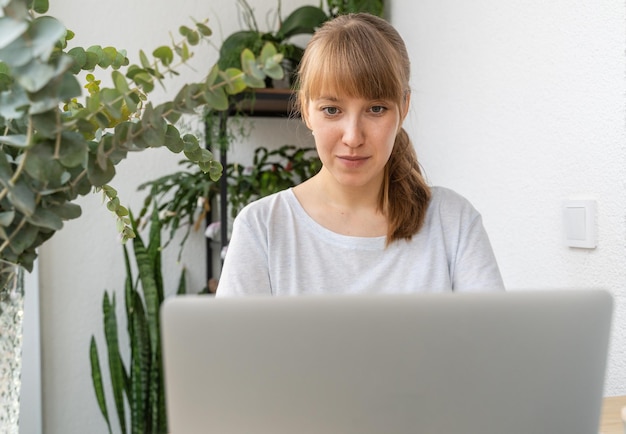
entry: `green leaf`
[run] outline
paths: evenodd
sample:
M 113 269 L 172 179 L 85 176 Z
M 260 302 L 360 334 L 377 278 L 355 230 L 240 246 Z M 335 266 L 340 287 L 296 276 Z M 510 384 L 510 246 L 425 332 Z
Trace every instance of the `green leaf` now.
M 218 87 L 213 89 L 208 89 L 202 94 L 207 103 L 207 106 L 211 109 L 222 111 L 227 110 L 229 106 L 229 102 L 225 91 L 222 87 Z
M 32 4 L 31 6 L 33 10 L 39 14 L 44 14 L 48 11 L 49 7 L 49 3 L 48 0 L 31 0 Z
M 0 17 L 0 27 L 2 31 L 0 34 L 0 49 L 5 47 L 11 43 L 17 38 L 24 34 L 28 28 L 27 22 L 23 21 L 19 21 L 9 17 Z
M 234 68 L 229 68 L 224 71 L 219 72 L 221 78 L 226 85 L 225 89 L 227 93 L 232 95 L 237 94 L 241 92 L 247 88 L 247 86 L 244 79 L 244 75 L 241 70 Z
M 12 239 L 10 243 L 10 249 L 17 255 L 22 255 L 27 249 L 31 247 L 37 238 L 39 231 L 37 227 L 27 223 L 19 229 L 15 229 L 15 231 L 9 235 Z
M 15 217 L 15 213 L 12 209 L 11 211 L 8 211 L 0 212 L 0 226 L 4 227 L 8 227 L 13 221 Z
M 277 34 L 278 39 L 286 39 L 298 34 L 311 34 L 325 22 L 328 18 L 328 16 L 321 8 L 312 6 L 303 6 L 293 11 L 283 22 Z
M 82 135 L 78 133 L 70 131 L 63 131 L 61 138 L 61 145 L 59 153 L 59 161 L 63 166 L 68 168 L 86 165 L 88 150 L 87 144 Z
M 115 294 L 112 295 L 111 301 L 109 301 L 108 293 L 105 292 L 103 303 L 104 326 L 105 336 L 107 344 L 109 367 L 114 399 L 122 433 L 126 434 L 126 421 L 123 397 L 125 369 L 122 363 L 119 351 L 117 320 L 115 312 Z
M 75 64 L 72 70 L 73 74 L 78 74 L 82 69 L 87 62 L 87 54 L 82 47 L 74 47 L 68 51 L 68 55 L 69 55 L 75 60 Z
M 166 66 L 170 65 L 174 58 L 173 52 L 171 48 L 167 46 L 161 46 L 153 51 L 153 56 L 160 60 L 163 65 Z
M 63 220 L 68 220 L 75 219 L 81 216 L 82 212 L 81 207 L 77 204 L 66 202 L 61 205 L 50 207 L 49 209 Z
M 97 45 L 93 45 L 89 47 L 88 47 L 86 51 L 86 52 L 96 56 L 95 58 L 95 62 L 92 67 L 94 67 L 104 61 L 105 57 L 104 52 L 101 46 Z
M 152 77 L 149 73 L 144 72 L 140 72 L 133 76 L 132 78 L 136 85 L 141 88 L 144 92 L 149 93 L 154 89 L 154 81 Z
M 261 47 L 262 43 L 261 34 L 255 31 L 240 31 L 232 34 L 224 40 L 220 48 L 220 56 L 218 62 L 219 68 L 223 70 L 229 67 L 241 68 L 243 66 L 240 57 L 243 50 L 249 47 Z
M 113 178 L 115 174 L 115 168 L 113 164 L 110 160 L 106 159 L 106 165 L 103 169 L 99 164 L 97 164 L 95 156 L 93 154 L 89 154 L 88 163 L 88 176 L 89 180 L 94 187 L 99 187 L 110 182 Z
M 9 188 L 9 198 L 14 207 L 23 214 L 28 217 L 34 213 L 36 206 L 35 195 L 26 183 L 20 178 L 13 186 Z
M 122 119 L 122 108 L 124 101 L 122 94 L 116 89 L 103 89 L 100 93 L 101 97 L 101 101 L 113 118 L 118 119 Z
M 254 78 L 262 80 L 265 78 L 265 74 L 263 72 L 259 67 L 256 59 L 252 51 L 248 49 L 244 49 L 241 54 L 241 61 L 242 69 L 245 73 L 245 74 Z
M 148 58 L 143 50 L 140 50 L 139 54 L 140 60 L 140 62 L 143 68 L 146 69 L 151 68 L 151 64 Z
M 86 61 L 82 68 L 84 70 L 90 71 L 94 70 L 99 61 L 99 57 L 97 53 L 98 52 L 91 51 L 90 52 L 89 49 L 85 52 L 86 56 Z M 99 48 L 101 47 L 96 47 Z
M 120 94 L 125 94 L 130 92 L 130 89 L 123 74 L 118 71 L 113 71 L 112 73 L 112 77 L 115 87 Z
M 100 367 L 98 351 L 94 336 L 92 335 L 90 343 L 90 353 L 91 375 L 95 394 L 101 412 L 107 424 L 108 429 L 110 434 L 112 432 L 108 414 L 102 377 L 102 372 Z
M 202 23 L 196 23 L 196 27 L 198 31 L 202 36 L 207 37 L 211 36 L 212 34 L 212 30 L 206 25 Z
M 29 31 L 31 40 L 30 43 L 33 56 L 41 59 L 47 61 L 54 48 L 57 41 L 65 35 L 66 31 L 65 27 L 57 19 L 50 16 L 41 16 L 34 20 Z
M 45 208 L 37 207 L 34 213 L 27 219 L 31 224 L 42 227 L 50 229 L 54 231 L 57 231 L 63 228 L 63 223 L 60 217 L 56 214 Z
M 29 104 L 28 96 L 23 88 L 19 86 L 15 86 L 12 90 L 0 93 L 0 115 L 6 119 L 16 119 L 22 117 Z
M 174 126 L 168 123 L 167 128 L 165 135 L 165 145 L 171 152 L 175 153 L 179 153 L 184 149 L 184 144 L 181 138 L 178 129 Z
M 14 40 L 4 47 L 0 49 L 0 59 L 9 66 L 14 67 L 25 65 L 33 59 L 33 54 L 28 45 L 25 37 L 21 37 Z
M 4 144 L 21 148 L 25 148 L 28 146 L 27 139 L 27 135 L 17 134 L 6 136 L 0 136 L 0 144 Z
M 24 168 L 27 173 L 35 179 L 48 184 L 54 187 L 58 187 L 62 185 L 62 177 L 65 171 L 63 167 L 58 160 L 54 158 L 54 141 L 46 140 L 34 144 L 24 156 Z

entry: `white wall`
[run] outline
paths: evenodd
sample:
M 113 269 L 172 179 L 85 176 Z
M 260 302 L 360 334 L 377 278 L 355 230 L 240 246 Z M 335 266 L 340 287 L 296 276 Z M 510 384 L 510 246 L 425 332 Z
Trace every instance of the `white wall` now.
M 626 202 L 622 177 L 624 172 L 626 35 L 625 1 L 595 2 L 568 0 L 510 2 L 498 0 L 391 0 L 390 17 L 407 41 L 413 63 L 413 108 L 407 124 L 431 182 L 454 188 L 472 200 L 482 213 L 509 288 L 605 287 L 617 296 L 617 317 L 606 394 L 626 394 L 624 315 L 624 253 Z M 121 314 L 124 273 L 113 220 L 97 195 L 82 199 L 84 216 L 68 225 L 41 249 L 40 269 L 43 370 L 43 421 L 45 434 L 90 432 L 95 434 L 107 432 L 93 395 L 88 358 L 89 336 L 95 334 L 103 350 L 100 307 L 103 289 L 116 290 Z M 54 0 L 50 11 L 78 34 L 76 43 L 85 46 L 95 43 L 125 48 L 134 60 L 139 48 L 150 49 L 169 42 L 169 32 L 193 18 L 210 18 L 218 40 L 238 28 L 235 2 L 134 0 L 109 2 Z M 583 196 L 598 200 L 599 246 L 592 251 L 565 248 L 561 243 L 560 201 Z M 134 210 L 140 206 L 136 185 L 176 169 L 177 156 L 150 149 L 122 163 L 113 185 Z M 285 120 L 257 121 L 253 145 L 239 145 L 234 153 L 245 154 L 247 148 L 265 143 L 302 143 L 302 132 Z M 182 261 L 193 269 L 189 284 L 194 289 L 204 284 L 204 249 L 202 236 L 194 237 Z M 215 59 L 214 50 L 204 46 L 196 57 L 196 72 L 190 70 L 180 81 L 199 79 Z M 172 289 L 180 271 L 174 248 L 166 259 L 168 287 Z M 257 8 L 262 26 L 265 21 L 265 10 L 276 6 L 273 0 L 249 1 Z M 290 11 L 298 4 L 318 4 L 317 0 L 283 0 L 283 11 Z
M 625 163 L 626 22 L 624 1 L 555 0 L 551 1 L 451 0 L 391 1 L 390 18 L 406 39 L 413 64 L 413 109 L 409 123 L 422 164 L 432 183 L 450 186 L 469 198 L 482 213 L 508 288 L 606 288 L 616 296 L 616 318 L 606 394 L 626 394 L 626 340 L 624 300 L 626 296 L 625 237 L 626 198 L 624 185 Z M 598 206 L 598 248 L 591 250 L 567 248 L 562 243 L 561 202 L 575 197 L 596 199 Z

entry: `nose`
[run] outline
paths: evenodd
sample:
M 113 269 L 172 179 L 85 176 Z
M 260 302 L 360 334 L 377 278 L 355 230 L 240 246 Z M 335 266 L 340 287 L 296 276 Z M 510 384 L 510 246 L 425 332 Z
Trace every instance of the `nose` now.
M 364 140 L 364 134 L 361 120 L 359 116 L 346 117 L 345 121 L 343 135 L 342 139 L 344 144 L 349 147 L 354 148 L 358 147 L 362 145 Z

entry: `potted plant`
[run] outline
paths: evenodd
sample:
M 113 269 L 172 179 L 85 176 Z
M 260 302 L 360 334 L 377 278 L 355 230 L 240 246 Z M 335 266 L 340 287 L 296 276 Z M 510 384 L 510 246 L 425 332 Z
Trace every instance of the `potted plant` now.
M 215 181 L 221 174 L 221 166 L 193 134 L 182 134 L 175 124 L 184 115 L 195 115 L 202 110 L 225 110 L 228 106 L 228 98 L 249 88 L 263 86 L 267 74 L 280 75 L 282 57 L 270 43 L 256 56 L 247 49 L 241 53 L 241 68 L 221 69 L 216 65 L 202 82 L 185 84 L 173 99 L 156 105 L 149 100 L 150 93 L 192 55 L 192 48 L 212 33 L 203 21 L 179 28 L 180 40 L 154 50 L 148 55 L 141 51 L 138 63 L 131 63 L 125 52 L 111 47 L 69 47 L 73 35 L 54 17 L 45 15 L 48 9 L 48 0 L 0 0 L 0 189 L 0 283 L 21 282 L 14 277 L 16 270 L 32 270 L 38 247 L 62 228 L 65 221 L 79 217 L 82 211 L 75 199 L 99 188 L 107 198 L 107 206 L 118 218 L 118 225 L 124 239 L 135 237 L 127 213 L 114 190 L 107 185 L 115 175 L 115 166 L 131 152 L 164 146 L 174 153 L 181 153 Z M 87 96 L 83 98 L 80 74 L 94 69 L 111 71 L 112 87 L 102 87 L 96 78 L 87 74 Z M 18 299 L 7 292 L 18 290 L 0 287 L 0 316 L 7 311 L 4 301 Z M 3 323 L 3 337 L 9 335 Z M 2 378 L 19 385 L 14 379 Z M 19 370 L 12 369 L 19 379 Z
M 111 385 L 115 411 L 120 432 L 142 433 L 165 434 L 168 426 L 166 414 L 159 312 L 165 297 L 162 266 L 161 228 L 163 223 L 155 210 L 151 216 L 147 244 L 139 234 L 132 241 L 132 250 L 123 245 L 126 271 L 124 301 L 130 354 L 128 365 L 124 362 L 119 344 L 121 334 L 115 309 L 116 305 L 115 293 L 105 291 L 102 304 L 103 324 L 106 346 L 106 357 Z M 112 432 L 112 420 L 104 391 L 103 376 L 97 342 L 92 334 L 89 350 L 92 380 L 99 407 L 109 431 Z M 176 295 L 186 294 L 185 269 L 182 268 Z M 133 264 L 138 273 L 133 273 Z M 135 228 L 135 221 L 131 219 Z
M 283 20 L 281 14 L 281 2 L 278 0 L 276 16 L 278 20 L 278 29 L 265 32 L 260 30 L 253 10 L 246 0 L 238 0 L 242 13 L 242 17 L 248 28 L 233 33 L 226 38 L 220 47 L 218 65 L 222 70 L 232 67 L 241 68 L 240 56 L 244 49 L 250 49 L 255 55 L 259 55 L 262 49 L 268 42 L 274 45 L 279 53 L 283 55 L 283 66 L 289 77 L 297 66 L 303 54 L 303 48 L 291 41 L 294 36 L 305 34 L 312 34 L 329 16 L 319 7 L 307 5 L 299 7 L 293 11 Z M 265 87 L 274 87 L 272 80 L 269 76 Z M 287 80 L 287 89 L 292 84 L 291 80 Z

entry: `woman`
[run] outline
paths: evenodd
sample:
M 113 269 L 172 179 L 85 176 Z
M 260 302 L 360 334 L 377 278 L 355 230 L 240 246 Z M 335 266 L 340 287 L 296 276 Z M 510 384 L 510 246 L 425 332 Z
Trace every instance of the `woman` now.
M 302 184 L 252 203 L 237 216 L 217 291 L 218 296 L 257 294 L 285 295 L 347 293 L 401 293 L 500 290 L 504 288 L 492 249 L 478 213 L 467 200 L 447 189 L 428 186 L 422 176 L 414 149 L 402 124 L 408 112 L 411 94 L 409 86 L 410 68 L 408 55 L 403 40 L 394 28 L 381 18 L 366 14 L 339 16 L 315 32 L 307 47 L 299 68 L 298 103 L 303 120 L 313 135 L 322 164 L 320 172 Z

